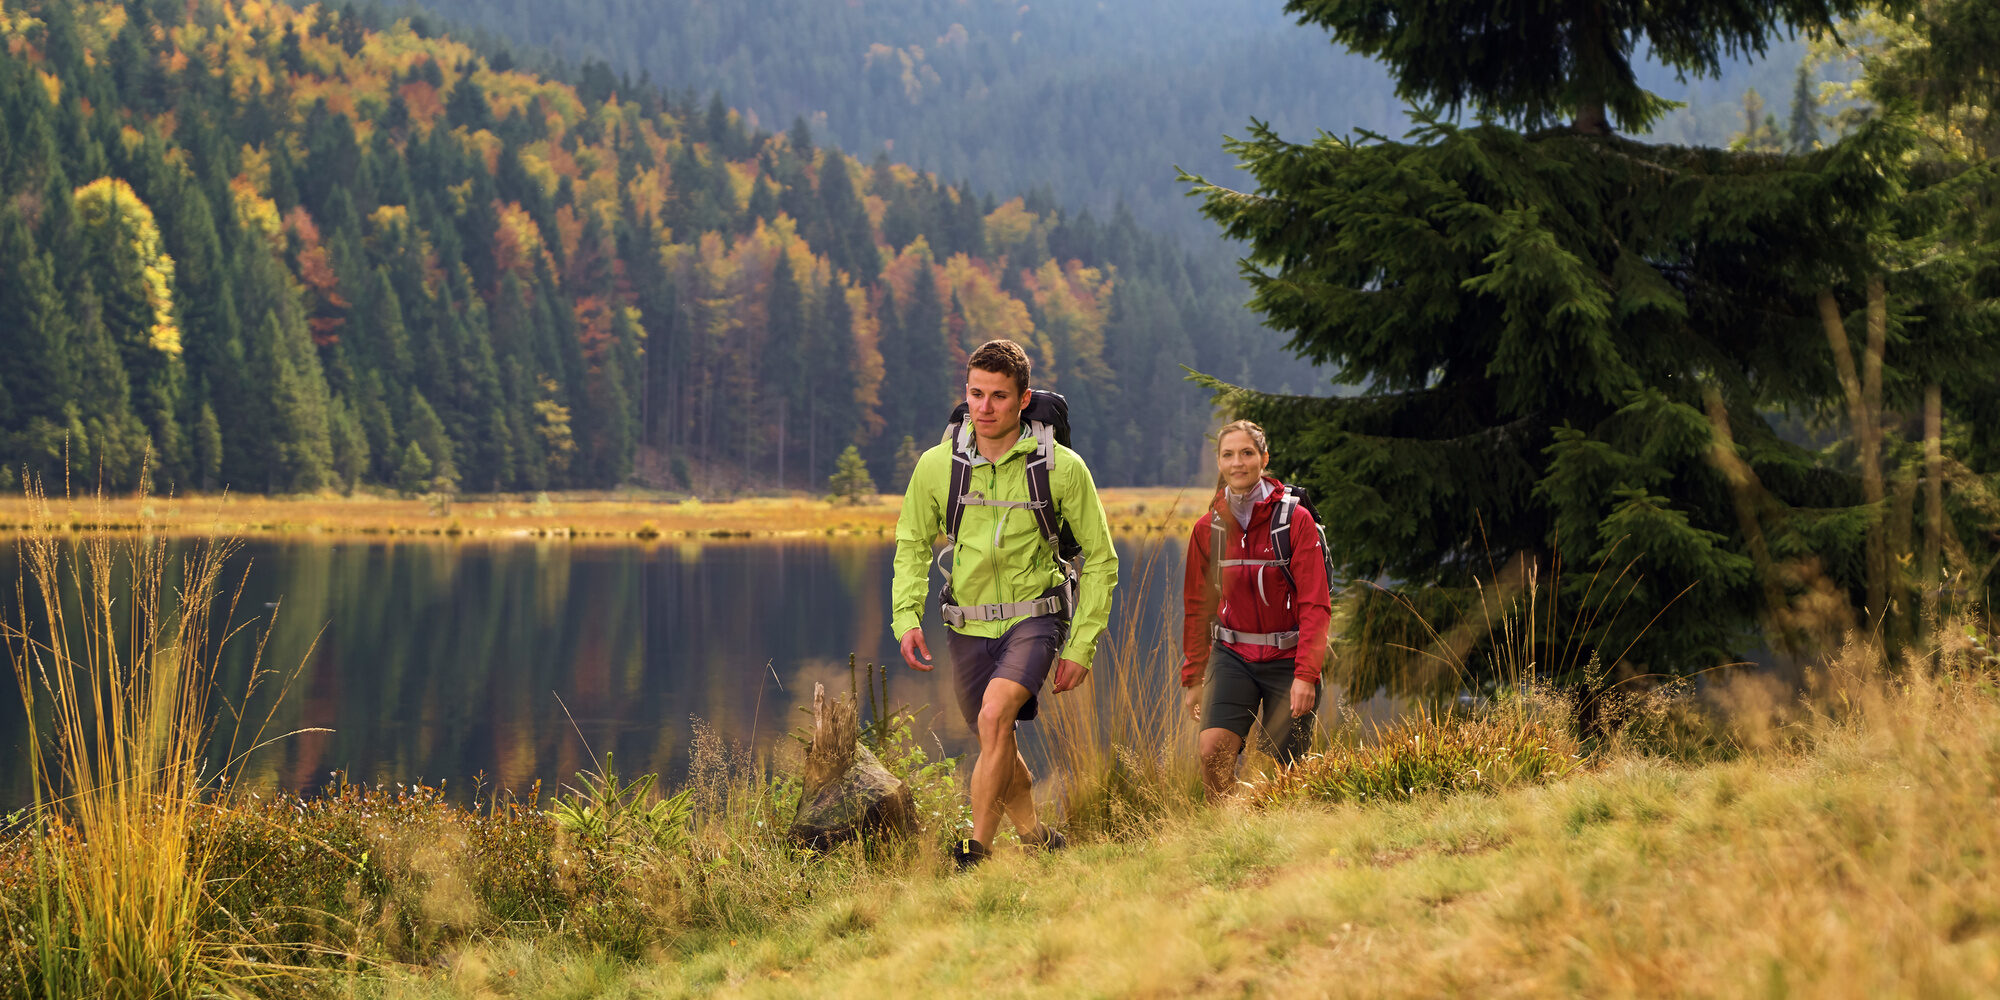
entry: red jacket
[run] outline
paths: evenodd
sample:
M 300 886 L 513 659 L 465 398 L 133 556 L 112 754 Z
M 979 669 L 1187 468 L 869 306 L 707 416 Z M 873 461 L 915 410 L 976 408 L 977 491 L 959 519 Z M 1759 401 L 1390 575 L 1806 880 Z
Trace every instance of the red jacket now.
M 1317 526 L 1302 506 L 1292 515 L 1291 571 L 1299 586 L 1296 594 L 1281 568 L 1273 566 L 1232 566 L 1222 568 L 1220 625 L 1232 631 L 1258 633 L 1300 631 L 1299 644 L 1292 649 L 1237 643 L 1224 644 L 1247 662 L 1266 662 L 1296 657 L 1294 676 L 1317 683 L 1327 650 L 1331 613 L 1330 593 Z M 1200 684 L 1209 661 L 1215 598 L 1210 589 L 1209 574 L 1213 520 L 1220 517 L 1225 527 L 1225 559 L 1274 559 L 1270 524 L 1283 493 L 1282 483 L 1265 476 L 1272 490 L 1254 505 L 1247 529 L 1241 528 L 1220 497 L 1193 529 L 1185 562 L 1182 685 L 1190 687 Z

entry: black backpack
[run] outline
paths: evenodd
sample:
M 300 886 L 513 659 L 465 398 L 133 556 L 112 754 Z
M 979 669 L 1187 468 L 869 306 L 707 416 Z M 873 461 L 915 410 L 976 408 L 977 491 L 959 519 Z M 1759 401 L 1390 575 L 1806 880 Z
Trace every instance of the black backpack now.
M 1330 551 L 1327 545 L 1325 521 L 1316 510 L 1307 491 L 1302 487 L 1286 484 L 1277 509 L 1270 521 L 1270 527 L 1274 558 L 1267 560 L 1224 560 L 1222 556 L 1226 550 L 1226 530 L 1223 518 L 1231 516 L 1226 508 L 1211 511 L 1211 549 L 1209 563 L 1209 579 L 1211 590 L 1219 596 L 1221 588 L 1220 573 L 1225 564 L 1271 565 L 1279 568 L 1296 595 L 1298 587 L 1290 566 L 1293 553 L 1291 527 L 1293 511 L 1301 507 L 1311 516 L 1320 539 L 1322 559 L 1330 592 L 1332 587 L 1333 569 Z
M 1025 505 L 1033 512 L 1039 531 L 1068 578 L 1067 588 L 1072 609 L 1081 547 L 1053 500 L 1051 477 L 1057 443 L 1068 448 L 1071 439 L 1067 401 L 1061 394 L 1048 390 L 1034 389 L 1022 413 L 1023 433 L 1037 438 L 1038 448 L 1028 459 L 1026 469 L 1030 499 Z M 971 483 L 970 434 L 967 405 L 962 400 L 952 412 L 943 438 L 953 457 L 945 517 L 945 534 L 954 548 Z

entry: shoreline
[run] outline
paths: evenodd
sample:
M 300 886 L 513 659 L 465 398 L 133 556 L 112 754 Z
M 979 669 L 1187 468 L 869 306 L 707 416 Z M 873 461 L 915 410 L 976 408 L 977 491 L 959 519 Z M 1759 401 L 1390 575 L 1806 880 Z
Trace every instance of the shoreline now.
M 377 494 L 280 496 L 217 493 L 182 496 L 50 497 L 46 518 L 69 532 L 125 532 L 171 536 L 338 537 L 441 541 L 564 540 L 621 543 L 727 539 L 892 538 L 902 495 L 878 494 L 863 504 L 834 503 L 803 495 L 707 501 L 675 495 L 622 492 L 579 492 L 563 494 L 404 498 Z M 1100 493 L 1114 535 L 1125 537 L 1184 533 L 1207 505 L 1208 490 L 1192 487 L 1101 488 Z M 33 531 L 45 520 L 37 502 L 21 495 L 0 499 L 0 540 Z

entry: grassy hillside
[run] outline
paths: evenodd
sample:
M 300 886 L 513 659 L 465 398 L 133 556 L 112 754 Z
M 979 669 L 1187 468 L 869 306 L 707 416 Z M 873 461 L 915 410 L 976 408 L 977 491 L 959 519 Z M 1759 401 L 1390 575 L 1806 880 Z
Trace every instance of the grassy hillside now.
M 446 970 L 400 971 L 356 994 L 387 997 L 562 996 L 584 997 L 964 995 L 985 989 L 1002 996 L 1148 995 L 1469 996 L 1981 996 L 2000 973 L 2000 884 L 1987 863 L 2000 844 L 1990 813 L 2000 781 L 2000 694 L 1982 674 L 1847 689 L 1848 707 L 1831 715 L 1807 713 L 1767 729 L 1773 703 L 1739 688 L 1735 759 L 1688 763 L 1624 749 L 1559 783 L 1488 794 L 1423 794 L 1397 802 L 1184 811 L 1053 857 L 1010 855 L 967 876 L 946 875 L 933 866 L 855 865 L 836 886 L 764 925 L 675 933 L 652 958 L 627 962 L 531 940 L 495 939 L 453 954 Z

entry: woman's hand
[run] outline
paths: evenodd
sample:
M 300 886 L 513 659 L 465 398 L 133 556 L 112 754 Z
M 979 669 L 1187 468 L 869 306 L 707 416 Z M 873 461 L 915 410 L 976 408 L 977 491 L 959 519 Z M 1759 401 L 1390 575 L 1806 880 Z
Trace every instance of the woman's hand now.
M 1182 700 L 1190 718 L 1198 721 L 1200 717 L 1200 708 L 1202 697 L 1202 687 L 1199 683 L 1193 686 L 1184 687 Z
M 1316 684 L 1295 677 L 1291 689 L 1291 714 L 1293 718 L 1300 718 L 1312 712 L 1316 704 L 1318 689 Z

